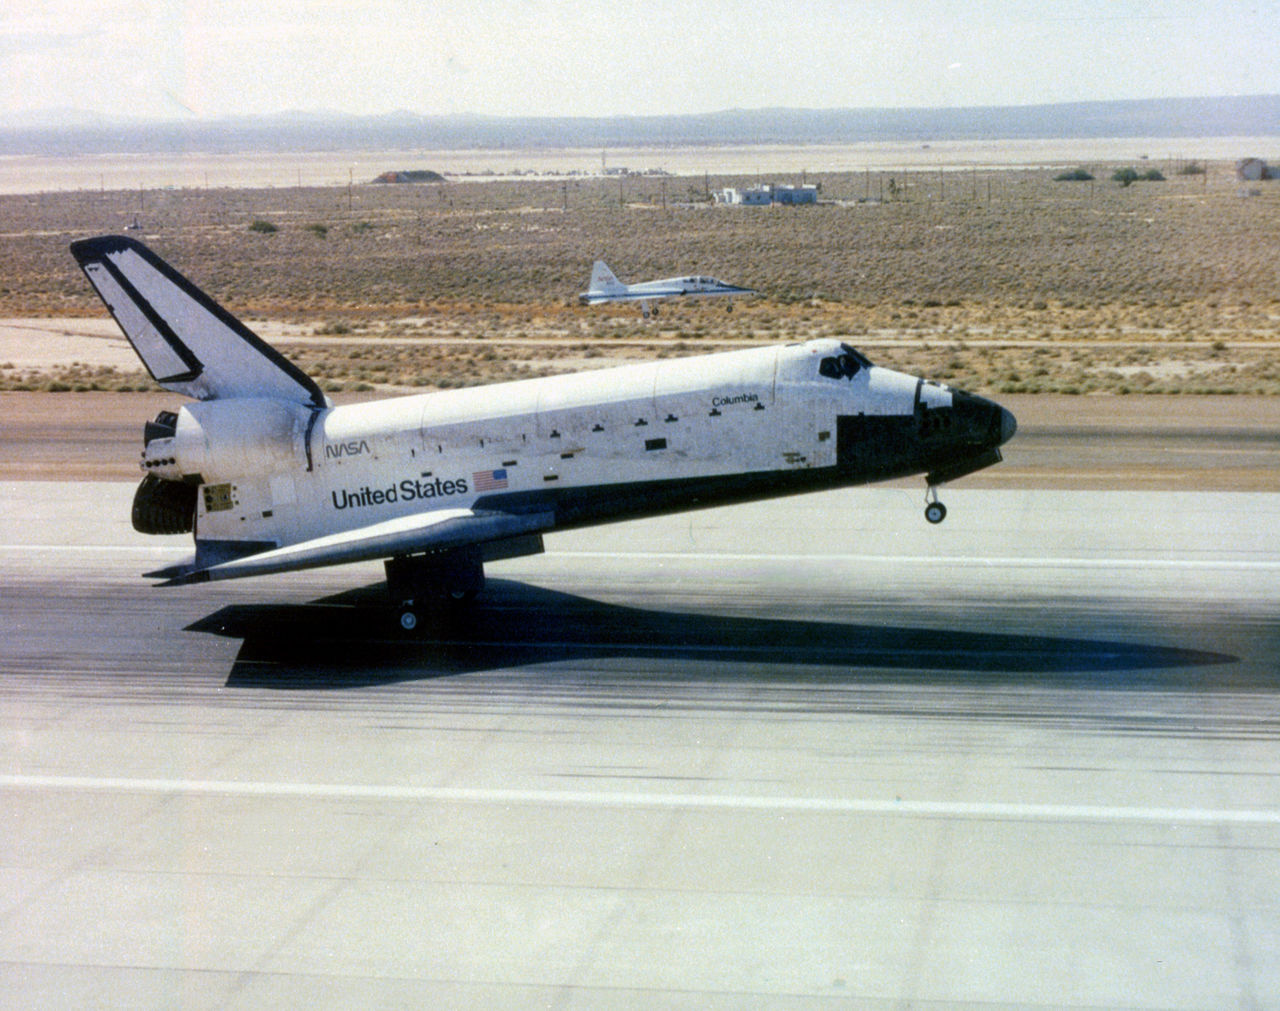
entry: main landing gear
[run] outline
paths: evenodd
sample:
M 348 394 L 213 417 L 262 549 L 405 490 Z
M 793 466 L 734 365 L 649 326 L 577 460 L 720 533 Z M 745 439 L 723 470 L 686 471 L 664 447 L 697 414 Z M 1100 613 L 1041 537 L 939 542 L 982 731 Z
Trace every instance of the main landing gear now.
M 929 485 L 926 494 L 925 519 L 932 524 L 941 524 L 946 517 L 947 510 L 944 504 L 938 500 L 937 486 Z
M 478 544 L 418 555 L 393 557 L 384 563 L 387 576 L 388 591 L 395 605 L 398 627 L 406 633 L 417 632 L 425 619 L 449 606 L 458 606 L 473 600 L 484 586 L 483 560 Z

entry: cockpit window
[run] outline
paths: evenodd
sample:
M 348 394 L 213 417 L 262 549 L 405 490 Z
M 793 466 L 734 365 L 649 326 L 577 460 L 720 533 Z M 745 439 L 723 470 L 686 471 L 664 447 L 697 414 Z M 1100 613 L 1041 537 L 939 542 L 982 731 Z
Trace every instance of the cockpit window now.
M 855 375 L 864 368 L 872 367 L 870 361 L 850 345 L 841 343 L 841 349 L 842 353 L 838 356 L 826 357 L 820 361 L 819 369 L 820 375 L 837 380 L 844 379 L 852 380 Z

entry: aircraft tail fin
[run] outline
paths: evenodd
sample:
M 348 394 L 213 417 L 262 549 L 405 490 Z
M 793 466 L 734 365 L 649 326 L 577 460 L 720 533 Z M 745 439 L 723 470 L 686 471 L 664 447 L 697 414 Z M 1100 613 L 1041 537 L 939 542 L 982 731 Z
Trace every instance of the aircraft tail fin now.
M 626 285 L 620 282 L 603 260 L 596 260 L 593 266 L 588 290 L 588 294 L 611 295 L 626 291 Z
M 318 408 L 326 406 L 326 398 L 316 383 L 142 243 L 128 237 L 107 235 L 72 242 L 70 250 L 151 375 L 163 388 L 202 400 L 243 397 L 266 397 L 290 400 Z

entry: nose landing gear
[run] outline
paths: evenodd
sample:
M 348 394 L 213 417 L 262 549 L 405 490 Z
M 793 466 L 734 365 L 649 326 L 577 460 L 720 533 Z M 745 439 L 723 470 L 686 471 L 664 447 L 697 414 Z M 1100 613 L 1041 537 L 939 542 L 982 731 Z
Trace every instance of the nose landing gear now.
M 930 484 L 926 493 L 925 519 L 931 524 L 941 524 L 946 517 L 947 511 L 945 505 L 938 500 L 938 494 L 936 486 Z

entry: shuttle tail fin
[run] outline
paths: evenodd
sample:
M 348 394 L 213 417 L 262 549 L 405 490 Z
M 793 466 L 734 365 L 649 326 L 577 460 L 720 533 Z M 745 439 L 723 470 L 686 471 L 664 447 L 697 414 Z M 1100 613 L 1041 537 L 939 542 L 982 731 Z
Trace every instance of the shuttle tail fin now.
M 290 400 L 318 408 L 326 406 L 326 398 L 316 383 L 142 243 L 124 236 L 102 236 L 72 242 L 70 250 L 153 378 L 166 389 L 201 400 L 243 397 L 268 397 Z

